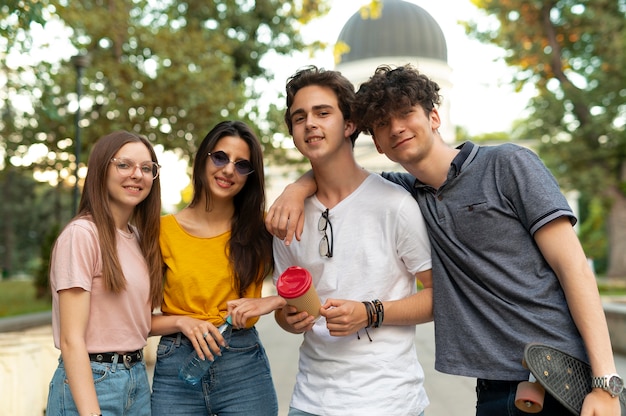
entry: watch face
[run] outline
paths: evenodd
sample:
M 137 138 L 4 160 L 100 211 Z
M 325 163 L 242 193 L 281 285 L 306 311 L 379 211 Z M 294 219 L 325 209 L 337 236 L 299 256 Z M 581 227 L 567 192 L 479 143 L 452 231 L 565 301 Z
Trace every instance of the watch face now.
M 624 385 L 623 379 L 621 377 L 617 376 L 614 375 L 609 378 L 608 383 L 608 389 L 610 393 L 614 395 L 618 395 L 622 392 Z

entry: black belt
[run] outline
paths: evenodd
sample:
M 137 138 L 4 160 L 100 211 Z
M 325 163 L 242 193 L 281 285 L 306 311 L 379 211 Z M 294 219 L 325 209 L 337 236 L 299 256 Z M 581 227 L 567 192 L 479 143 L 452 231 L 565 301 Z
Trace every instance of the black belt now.
M 90 361 L 102 363 L 114 363 L 117 357 L 117 364 L 124 364 L 128 369 L 132 363 L 133 364 L 143 360 L 143 350 L 140 349 L 129 353 L 124 354 L 114 353 L 97 353 L 89 354 Z

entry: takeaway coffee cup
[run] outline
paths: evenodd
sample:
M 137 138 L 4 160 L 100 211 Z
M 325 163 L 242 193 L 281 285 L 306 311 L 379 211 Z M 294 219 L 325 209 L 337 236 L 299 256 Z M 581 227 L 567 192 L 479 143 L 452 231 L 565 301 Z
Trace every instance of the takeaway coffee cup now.
M 321 307 L 321 303 L 313 284 L 311 276 L 307 269 L 297 266 L 291 266 L 284 271 L 278 279 L 276 286 L 278 294 L 285 299 L 288 305 L 295 306 L 298 311 L 305 311 L 316 318 L 319 318 L 319 311 Z

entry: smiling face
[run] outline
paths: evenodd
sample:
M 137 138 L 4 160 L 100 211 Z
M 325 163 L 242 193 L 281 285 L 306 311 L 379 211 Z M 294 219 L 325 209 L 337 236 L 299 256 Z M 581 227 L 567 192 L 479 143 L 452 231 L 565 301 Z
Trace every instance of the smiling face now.
M 233 136 L 225 136 L 218 140 L 211 153 L 223 152 L 228 158 L 229 162 L 222 166 L 217 166 L 209 156 L 206 161 L 206 170 L 205 172 L 210 192 L 215 200 L 223 199 L 232 200 L 241 191 L 245 184 L 248 177 L 238 172 L 235 163 L 239 161 L 249 161 L 251 156 L 249 147 L 245 140 L 239 137 Z
M 334 154 L 336 149 L 347 144 L 351 149 L 350 135 L 354 130 L 353 123 L 345 121 L 342 113 L 339 107 L 336 95 L 332 89 L 315 85 L 311 85 L 300 89 L 295 95 L 290 111 L 292 126 L 292 134 L 295 145 L 301 153 L 313 163 L 325 155 Z
M 435 132 L 441 124 L 437 110 L 433 108 L 428 115 L 421 106 L 416 105 L 391 115 L 386 119 L 379 122 L 372 128 L 372 136 L 377 149 L 380 153 L 384 153 L 388 158 L 402 165 L 419 162 L 428 156 L 435 140 Z
M 142 170 L 141 165 L 152 165 L 151 154 L 144 144 L 140 142 L 132 142 L 124 145 L 114 155 L 114 159 L 128 159 L 136 164 L 129 169 L 118 169 L 117 163 L 110 162 L 107 171 L 107 189 L 109 194 L 110 206 L 116 220 L 124 224 L 128 221 L 135 207 L 149 195 L 153 185 L 153 175 L 151 169 Z

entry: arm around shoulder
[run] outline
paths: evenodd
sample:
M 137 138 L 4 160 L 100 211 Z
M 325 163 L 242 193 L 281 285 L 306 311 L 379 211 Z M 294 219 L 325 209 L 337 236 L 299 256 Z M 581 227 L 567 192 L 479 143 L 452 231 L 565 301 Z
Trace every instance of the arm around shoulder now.
M 287 186 L 279 197 L 275 201 L 269 209 L 265 219 L 265 224 L 268 231 L 277 237 L 285 241 L 285 245 L 289 245 L 295 235 L 296 239 L 300 240 L 304 224 L 304 200 L 316 192 L 317 186 L 312 171 L 308 171 L 295 182 Z

